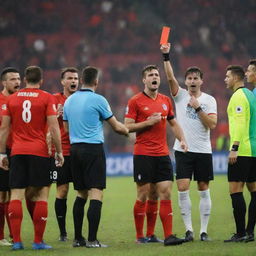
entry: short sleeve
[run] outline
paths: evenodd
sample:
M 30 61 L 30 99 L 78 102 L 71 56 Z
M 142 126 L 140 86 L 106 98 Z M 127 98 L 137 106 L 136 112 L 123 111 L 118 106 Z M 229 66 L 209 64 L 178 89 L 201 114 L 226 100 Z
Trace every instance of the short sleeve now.
M 137 116 L 137 106 L 136 102 L 134 98 L 133 98 L 129 100 L 128 103 L 127 108 L 126 106 L 125 118 L 130 118 L 134 120 L 136 120 Z
M 216 101 L 214 97 L 209 97 L 208 106 L 209 106 L 207 110 L 207 114 L 209 115 L 210 114 L 217 114 L 217 105 Z
M 180 87 L 179 88 L 175 96 L 172 96 L 175 102 L 178 102 L 183 99 L 183 97 L 187 96 L 188 95 L 188 91 L 187 90 Z
M 170 120 L 174 118 L 173 104 L 172 103 L 169 97 L 167 97 L 167 99 L 169 107 L 169 111 L 167 116 L 167 120 Z
M 57 115 L 56 105 L 55 103 L 55 99 L 53 95 L 49 94 L 48 93 L 47 106 L 46 115 L 49 116 L 53 115 Z
M 112 117 L 113 115 L 111 108 L 108 102 L 104 97 L 100 97 L 100 100 L 98 105 L 98 109 L 100 113 L 102 119 L 105 120 L 106 120 Z

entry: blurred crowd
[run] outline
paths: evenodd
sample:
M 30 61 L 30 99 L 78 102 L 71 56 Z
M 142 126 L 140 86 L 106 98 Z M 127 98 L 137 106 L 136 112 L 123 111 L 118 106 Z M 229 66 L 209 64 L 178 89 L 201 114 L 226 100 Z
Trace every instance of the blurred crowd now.
M 172 45 L 171 56 L 176 75 L 182 85 L 184 78 L 184 72 L 188 66 L 197 65 L 204 71 L 204 81 L 203 90 L 216 98 L 218 105 L 218 126 L 212 134 L 213 148 L 220 150 L 227 148 L 226 138 L 228 130 L 226 112 L 226 108 L 229 92 L 225 89 L 224 78 L 226 66 L 230 64 L 238 64 L 246 66 L 249 58 L 256 57 L 256 39 L 255 35 L 256 19 L 256 0 L 228 0 L 224 1 L 200 0 L 161 0 L 157 1 L 149 0 L 142 1 L 134 0 L 42 0 L 38 1 L 28 0 L 16 0 L 6 1 L 2 0 L 0 7 L 0 68 L 7 66 L 14 66 L 22 72 L 27 65 L 39 65 L 45 72 L 45 78 L 44 89 L 51 92 L 56 92 L 61 90 L 59 75 L 61 67 L 74 66 L 80 69 L 87 65 L 94 65 L 102 69 L 100 92 L 104 94 L 111 104 L 115 114 L 119 119 L 123 119 L 126 104 L 129 98 L 134 94 L 142 90 L 141 73 L 143 66 L 150 64 L 157 64 L 162 71 L 162 60 L 159 48 L 159 40 L 162 26 L 166 25 L 171 27 L 170 41 Z M 131 145 L 125 139 L 121 139 L 107 130 L 109 134 L 107 144 L 108 152 L 116 152 L 131 151 Z M 167 94 L 168 90 L 166 80 L 161 70 L 162 78 L 162 86 L 160 91 Z

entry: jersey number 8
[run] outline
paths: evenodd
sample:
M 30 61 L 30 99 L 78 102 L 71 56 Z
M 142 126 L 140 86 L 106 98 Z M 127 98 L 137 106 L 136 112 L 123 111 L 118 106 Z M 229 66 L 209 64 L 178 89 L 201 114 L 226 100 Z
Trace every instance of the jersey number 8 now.
M 31 106 L 31 101 L 27 100 L 26 99 L 23 103 L 23 105 L 22 118 L 25 123 L 29 123 L 31 120 L 31 110 L 30 112 Z

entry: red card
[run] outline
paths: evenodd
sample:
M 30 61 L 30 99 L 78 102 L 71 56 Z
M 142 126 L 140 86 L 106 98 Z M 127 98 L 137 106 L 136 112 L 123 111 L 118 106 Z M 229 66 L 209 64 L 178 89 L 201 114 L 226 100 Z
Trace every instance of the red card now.
M 170 31 L 171 28 L 166 26 L 163 26 L 160 40 L 160 45 L 165 44 L 169 43 L 168 42 L 169 35 Z

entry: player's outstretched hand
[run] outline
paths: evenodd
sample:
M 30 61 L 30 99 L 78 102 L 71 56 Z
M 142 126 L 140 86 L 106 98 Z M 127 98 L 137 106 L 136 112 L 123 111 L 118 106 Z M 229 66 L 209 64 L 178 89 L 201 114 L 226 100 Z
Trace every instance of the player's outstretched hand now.
M 9 171 L 9 162 L 6 154 L 0 154 L 0 168 L 2 168 L 2 169 L 7 171 L 8 169 Z
M 56 167 L 60 167 L 63 166 L 64 162 L 64 158 L 62 153 L 57 153 L 56 151 L 55 156 L 55 163 Z
M 161 52 L 162 50 L 162 53 L 169 53 L 171 48 L 171 44 L 169 43 L 165 44 L 162 44 L 160 47 Z

